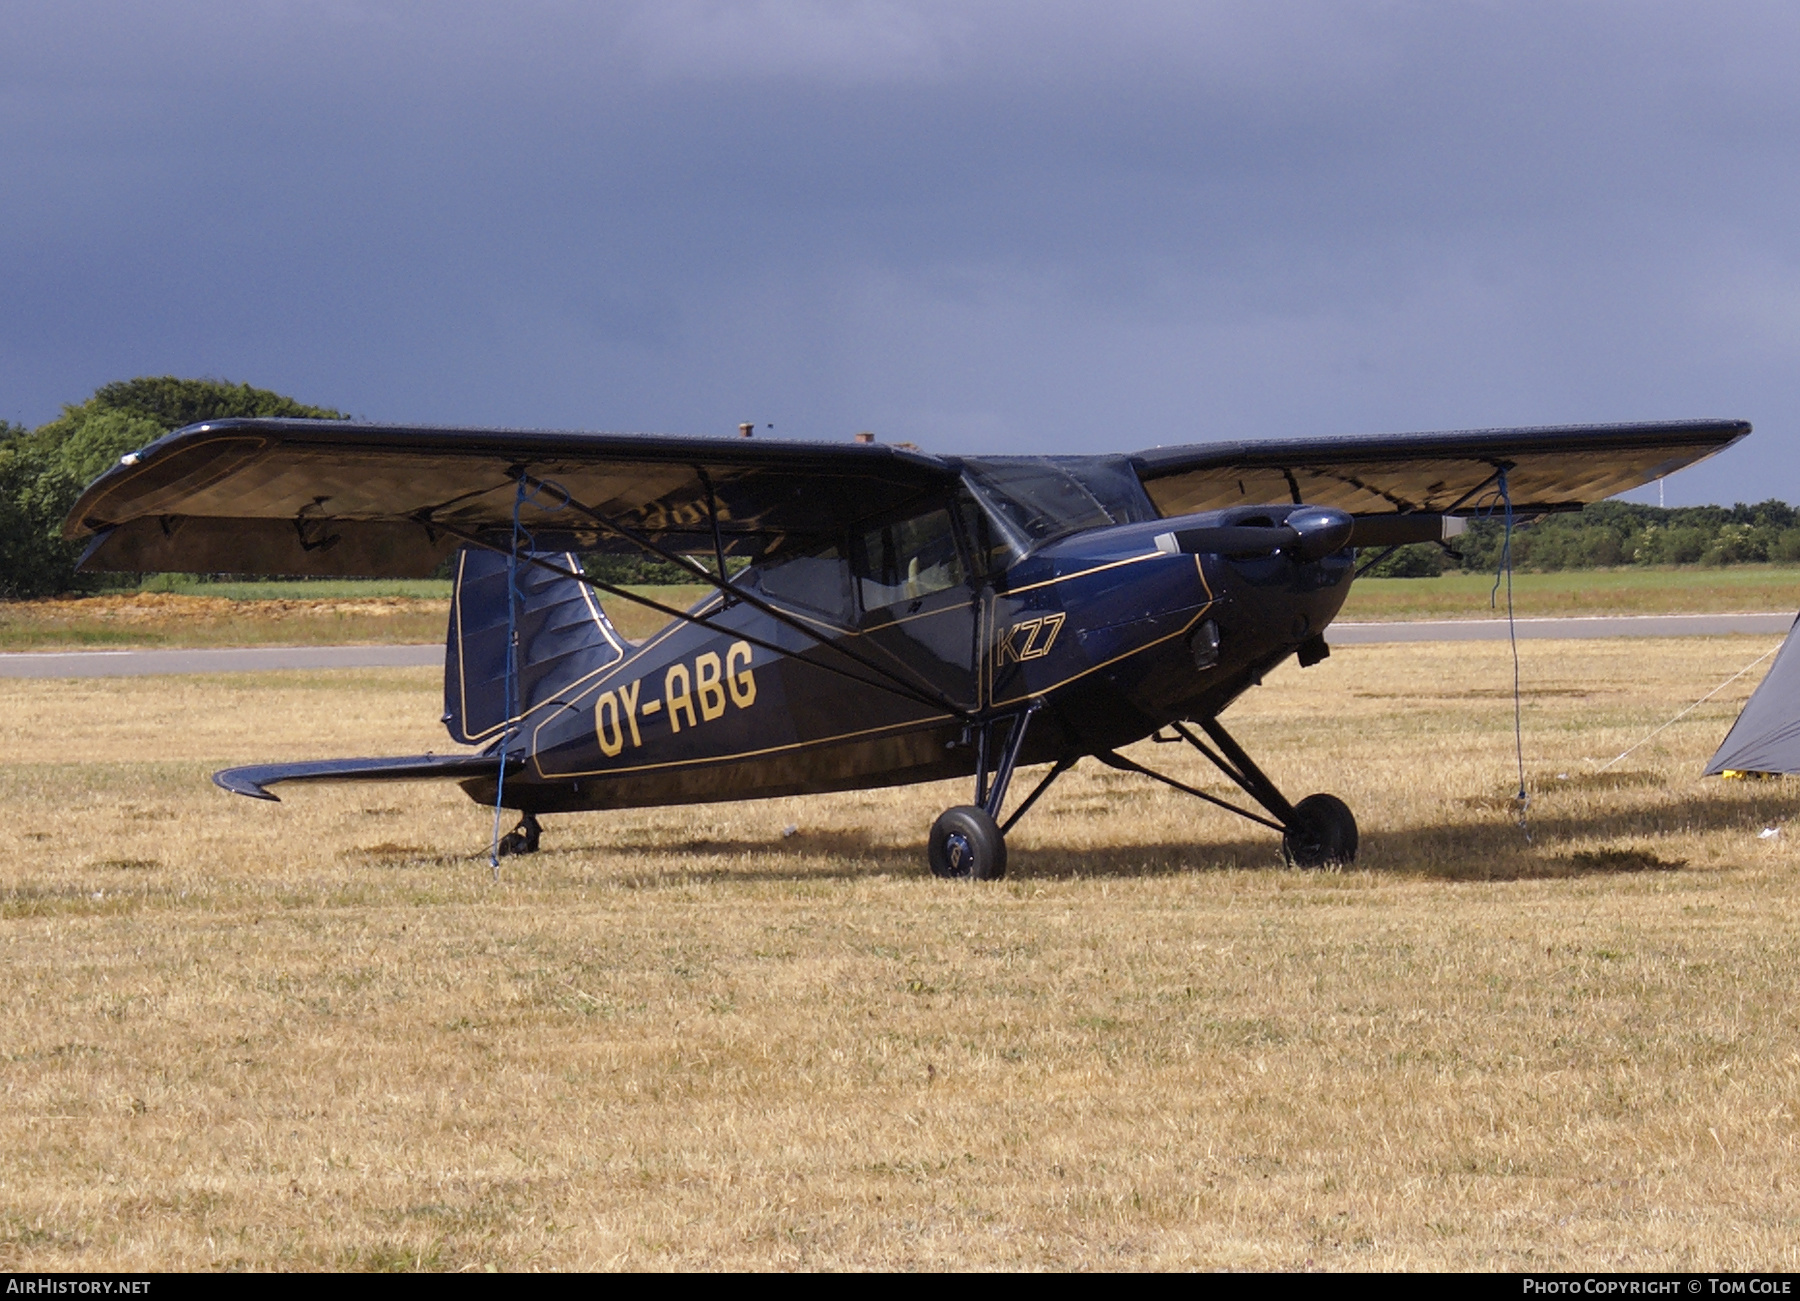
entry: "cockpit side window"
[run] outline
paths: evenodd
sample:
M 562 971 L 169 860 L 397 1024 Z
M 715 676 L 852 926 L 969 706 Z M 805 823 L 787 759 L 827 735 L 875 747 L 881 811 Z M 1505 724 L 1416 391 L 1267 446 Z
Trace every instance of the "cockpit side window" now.
M 1003 572 L 1016 557 L 1014 544 L 1005 531 L 973 496 L 965 491 L 956 497 L 954 505 L 976 577 L 985 578 Z
M 841 622 L 847 622 L 851 616 L 849 565 L 841 541 L 813 539 L 811 543 L 785 547 L 757 566 L 758 584 L 763 594 L 779 606 L 791 606 L 819 613 Z
M 865 529 L 853 538 L 851 566 L 864 610 L 873 611 L 966 584 L 967 574 L 948 510 L 939 508 Z

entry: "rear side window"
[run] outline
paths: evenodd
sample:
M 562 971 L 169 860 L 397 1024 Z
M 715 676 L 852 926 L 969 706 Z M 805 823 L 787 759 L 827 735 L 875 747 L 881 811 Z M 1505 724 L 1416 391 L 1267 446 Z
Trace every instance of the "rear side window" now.
M 850 614 L 849 565 L 840 544 L 832 542 L 777 556 L 759 568 L 759 585 L 763 593 L 778 605 L 796 607 L 820 613 L 840 621 L 847 620 Z
M 860 532 L 852 550 L 852 569 L 864 610 L 876 610 L 966 584 L 967 576 L 948 510 L 936 509 Z

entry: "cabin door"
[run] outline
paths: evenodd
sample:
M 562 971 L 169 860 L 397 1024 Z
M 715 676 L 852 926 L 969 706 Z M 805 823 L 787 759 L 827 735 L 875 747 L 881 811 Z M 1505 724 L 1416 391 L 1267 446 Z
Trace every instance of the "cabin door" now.
M 965 709 L 977 707 L 976 596 L 965 552 L 947 506 L 938 506 L 893 518 L 857 531 L 851 538 L 851 569 L 860 618 L 858 640 L 873 658 L 914 682 L 932 687 Z

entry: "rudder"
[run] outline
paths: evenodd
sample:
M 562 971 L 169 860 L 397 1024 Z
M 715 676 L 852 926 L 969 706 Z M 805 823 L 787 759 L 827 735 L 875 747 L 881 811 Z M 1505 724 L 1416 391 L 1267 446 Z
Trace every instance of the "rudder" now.
M 627 646 L 606 617 L 593 590 L 577 580 L 548 571 L 520 556 L 513 579 L 514 600 L 508 599 L 509 556 L 484 549 L 464 548 L 458 553 L 447 633 L 443 721 L 455 742 L 478 745 L 495 739 L 508 724 L 579 678 L 619 660 Z M 545 553 L 541 559 L 579 574 L 580 562 L 570 553 Z M 509 655 L 508 626 L 516 633 L 516 650 Z M 512 682 L 508 681 L 508 658 L 514 658 Z

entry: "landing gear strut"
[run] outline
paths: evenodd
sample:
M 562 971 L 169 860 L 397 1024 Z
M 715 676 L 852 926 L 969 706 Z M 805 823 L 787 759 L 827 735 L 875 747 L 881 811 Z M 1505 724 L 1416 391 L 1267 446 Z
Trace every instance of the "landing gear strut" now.
M 1202 754 L 1267 812 L 1267 817 L 1147 768 L 1112 751 L 1097 751 L 1093 757 L 1113 768 L 1146 776 L 1280 833 L 1283 858 L 1293 866 L 1307 870 L 1353 863 L 1360 845 L 1357 824 L 1349 807 L 1338 797 L 1318 792 L 1292 805 L 1216 719 L 1204 719 L 1198 724 L 1213 744 L 1209 745 L 1181 722 L 1172 725 L 1174 731 Z M 984 880 L 1002 879 L 1006 866 L 1005 835 L 1057 778 L 1074 766 L 1080 755 L 1062 757 L 1004 823 L 997 822 L 1036 705 L 1013 718 L 990 785 L 989 774 L 992 731 L 998 720 L 978 725 L 975 804 L 948 809 L 934 822 L 928 843 L 928 858 L 932 872 L 939 877 Z
M 989 770 L 995 720 L 976 726 L 977 754 L 975 804 L 948 809 L 934 822 L 928 842 L 928 861 L 934 876 L 996 881 L 1004 876 L 1007 856 L 1004 836 L 1058 777 L 1074 765 L 1075 757 L 1061 759 L 1002 825 L 997 821 L 1022 749 L 1029 723 L 1040 706 L 1035 703 L 1013 718 L 990 783 Z
M 1198 724 L 1214 744 L 1210 746 L 1179 722 L 1171 727 L 1270 814 L 1268 818 L 1146 768 L 1113 752 L 1102 753 L 1095 756 L 1113 768 L 1140 773 L 1281 833 L 1283 859 L 1304 870 L 1353 863 L 1358 849 L 1358 832 L 1354 816 L 1342 800 L 1324 793 L 1309 795 L 1295 806 L 1285 797 L 1216 719 L 1203 719 Z
M 541 826 L 535 814 L 529 811 L 524 811 L 516 829 L 501 838 L 497 852 L 503 857 L 537 853 L 540 845 Z

